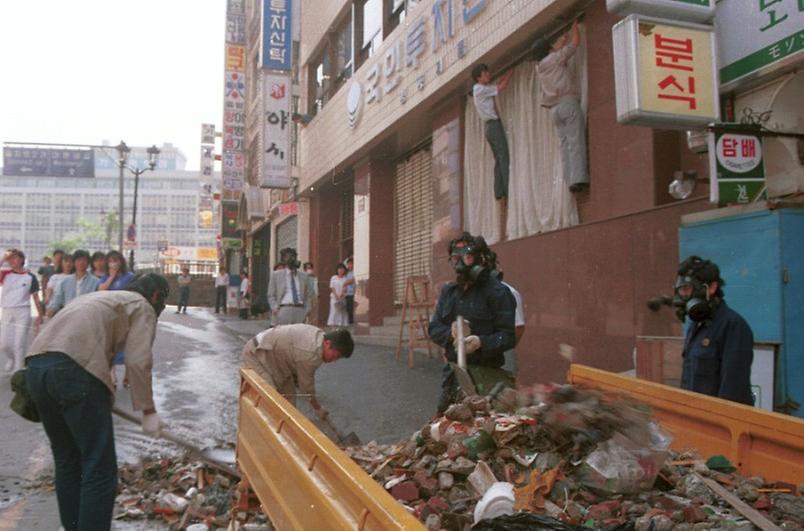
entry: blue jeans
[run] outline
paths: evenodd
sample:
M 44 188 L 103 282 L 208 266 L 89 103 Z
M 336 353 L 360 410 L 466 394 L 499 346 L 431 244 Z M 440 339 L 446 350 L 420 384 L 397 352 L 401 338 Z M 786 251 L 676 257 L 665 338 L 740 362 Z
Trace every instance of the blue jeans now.
M 182 310 L 182 306 L 184 308 L 184 312 L 186 313 L 187 307 L 189 300 L 190 291 L 190 287 L 186 286 L 180 286 L 179 289 L 179 299 L 177 307 L 177 312 Z
M 55 466 L 55 483 L 61 523 L 66 531 L 110 530 L 114 503 L 117 492 L 117 468 L 111 411 L 112 395 L 105 385 L 64 354 L 52 352 L 29 358 L 26 373 L 26 380 L 29 392 L 36 406 L 51 445 Z

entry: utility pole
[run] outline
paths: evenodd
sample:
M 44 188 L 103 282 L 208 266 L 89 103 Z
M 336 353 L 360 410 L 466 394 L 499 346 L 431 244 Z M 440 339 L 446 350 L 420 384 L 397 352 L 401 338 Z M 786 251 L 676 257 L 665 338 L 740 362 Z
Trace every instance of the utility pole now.
M 118 216 L 119 224 L 118 245 L 118 249 L 121 254 L 123 253 L 124 232 L 123 221 L 124 199 L 124 171 L 130 149 L 122 139 L 119 145 L 115 148 L 118 152 L 119 182 L 119 189 Z

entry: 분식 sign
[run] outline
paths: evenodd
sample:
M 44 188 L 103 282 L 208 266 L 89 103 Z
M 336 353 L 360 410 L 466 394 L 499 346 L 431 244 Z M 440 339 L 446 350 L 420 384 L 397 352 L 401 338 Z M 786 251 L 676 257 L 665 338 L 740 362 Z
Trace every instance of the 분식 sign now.
M 613 26 L 617 115 L 619 123 L 669 128 L 686 128 L 704 125 L 718 120 L 720 115 L 715 40 L 713 28 L 705 25 L 661 20 L 632 15 Z

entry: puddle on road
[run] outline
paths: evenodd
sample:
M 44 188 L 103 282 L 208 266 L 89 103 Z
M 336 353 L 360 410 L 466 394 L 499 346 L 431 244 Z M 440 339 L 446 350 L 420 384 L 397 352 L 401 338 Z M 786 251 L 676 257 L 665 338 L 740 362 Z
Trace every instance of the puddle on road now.
M 225 446 L 234 443 L 236 437 L 238 406 L 240 355 L 242 346 L 232 334 L 222 330 L 219 321 L 207 319 L 208 315 L 202 312 L 198 317 L 204 317 L 201 329 L 175 322 L 159 321 L 159 327 L 162 337 L 158 336 L 155 351 L 153 389 L 158 411 L 170 432 L 201 448 Z M 119 420 L 115 426 L 119 462 L 137 463 L 143 456 L 164 455 L 179 455 L 185 450 L 164 440 L 156 441 L 142 434 L 140 426 Z M 118 393 L 117 405 L 131 411 L 130 396 Z M 177 345 L 181 345 L 180 355 L 166 353 Z

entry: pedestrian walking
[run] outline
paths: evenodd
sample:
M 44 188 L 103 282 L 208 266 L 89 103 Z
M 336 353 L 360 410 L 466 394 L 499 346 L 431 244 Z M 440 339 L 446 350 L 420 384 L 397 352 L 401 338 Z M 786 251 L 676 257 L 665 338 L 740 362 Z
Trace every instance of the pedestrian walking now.
M 238 305 L 239 315 L 240 319 L 248 319 L 249 317 L 251 294 L 251 288 L 249 278 L 247 271 L 243 270 L 241 273 L 241 283 L 239 289 Z
M 177 277 L 177 282 L 179 289 L 179 298 L 176 313 L 187 313 L 187 307 L 189 300 L 190 292 L 190 288 L 192 280 L 188 267 L 182 267 L 182 273 Z
M 322 420 L 328 416 L 328 412 L 321 405 L 317 399 L 315 388 L 315 373 L 322 363 L 331 363 L 343 358 L 351 357 L 354 346 L 354 342 L 348 330 L 342 328 L 326 332 L 314 326 L 306 324 L 293 324 L 273 327 L 261 332 L 247 342 L 243 351 L 244 365 L 255 370 L 266 382 L 277 390 L 295 407 L 297 394 L 308 398 L 315 413 Z
M 348 323 L 351 327 L 354 323 L 355 295 L 355 280 L 353 268 L 354 266 L 354 261 L 351 256 L 347 258 L 345 263 L 347 270 L 346 276 L 347 280 L 345 284 L 345 303 L 348 320 Z
M 227 292 L 229 284 L 229 276 L 225 268 L 221 267 L 218 274 L 215 279 L 216 300 L 215 305 L 215 314 L 220 313 L 221 309 L 224 315 L 227 313 Z
M 336 264 L 336 274 L 331 277 L 330 282 L 330 305 L 327 325 L 333 327 L 341 327 L 348 326 L 348 315 L 346 307 L 346 298 L 347 266 L 343 263 Z
M 48 317 L 52 317 L 74 299 L 79 296 L 96 291 L 100 283 L 99 279 L 90 273 L 88 271 L 90 256 L 86 250 L 80 249 L 73 253 L 72 258 L 75 270 L 75 272 L 67 276 L 60 282 L 57 290 L 54 294 L 53 298 L 47 308 L 47 313 Z
M 280 262 L 284 265 L 282 269 L 272 272 L 268 290 L 268 301 L 271 308 L 273 322 L 278 325 L 304 323 L 309 313 L 312 295 L 309 291 L 309 283 L 306 273 L 298 270 L 300 263 L 297 259 L 297 253 L 294 248 L 288 247 L 280 250 Z
M 311 262 L 307 262 L 303 264 L 303 271 L 307 274 L 308 282 L 308 291 L 310 294 L 310 309 L 306 323 L 316 325 L 318 320 L 318 305 L 319 289 L 317 277 L 315 273 L 314 264 Z
M 134 409 L 142 412 L 142 429 L 147 434 L 158 437 L 161 423 L 154 404 L 151 373 L 153 362 L 152 346 L 156 330 L 156 323 L 168 294 L 168 283 L 161 275 L 149 274 L 135 280 L 124 291 L 102 291 L 80 297 L 60 311 L 35 339 L 27 356 L 26 384 L 49 440 L 55 465 L 55 482 L 61 525 L 67 531 L 102 531 L 111 529 L 112 512 L 117 492 L 117 468 L 112 418 L 113 386 L 109 376 L 115 349 L 118 345 L 125 345 L 127 370 L 131 381 L 131 396 Z
M 13 248 L 5 252 L 0 263 L 0 284 L 2 291 L 0 298 L 0 311 L 3 315 L 0 319 L 0 346 L 7 359 L 5 366 L 6 372 L 12 372 L 22 368 L 24 355 L 31 329 L 32 322 L 31 315 L 31 301 L 33 301 L 38 315 L 33 322 L 37 326 L 41 324 L 44 313 L 44 308 L 39 297 L 39 283 L 35 276 L 24 268 L 26 258 L 24 253 L 19 249 Z
M 588 189 L 590 181 L 587 169 L 586 127 L 584 114 L 580 104 L 580 91 L 573 79 L 569 65 L 569 61 L 576 52 L 580 42 L 579 26 L 576 18 L 570 31 L 559 38 L 551 46 L 546 39 L 539 39 L 533 44 L 534 55 L 537 61 L 538 80 L 542 96 L 541 105 L 551 109 L 551 116 L 558 135 L 560 144 L 562 168 L 564 179 L 572 192 L 579 192 Z

